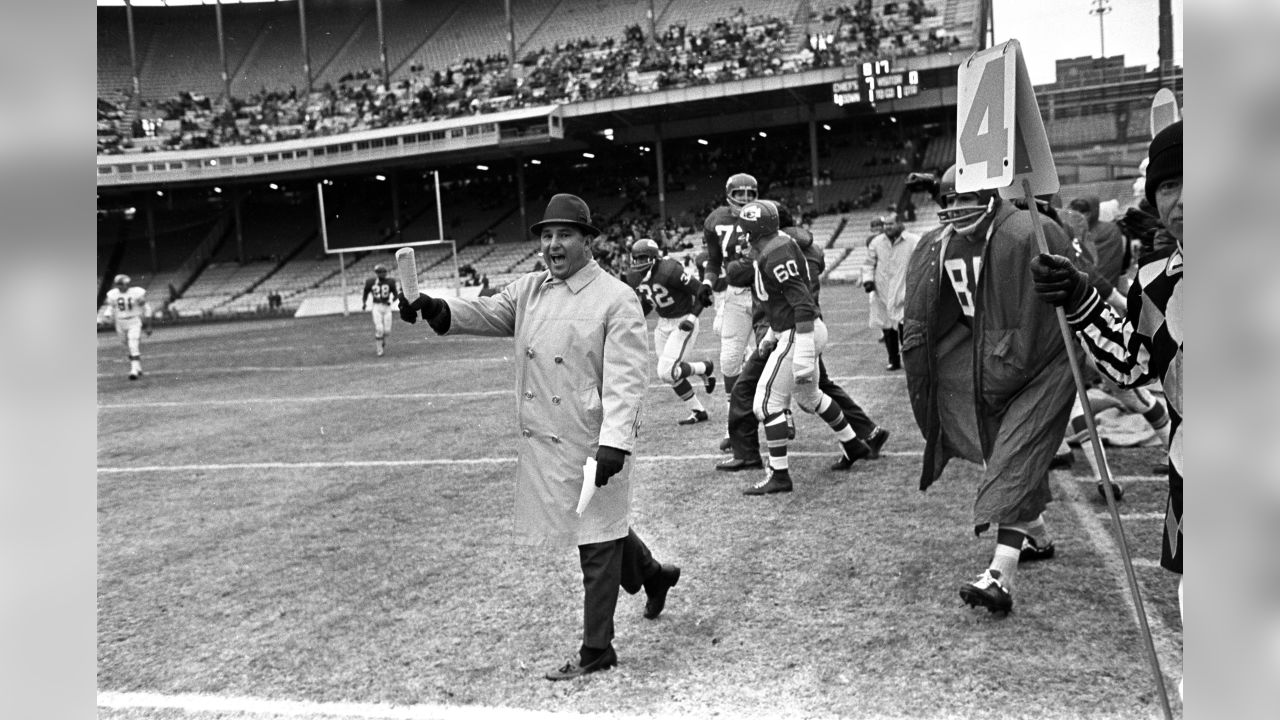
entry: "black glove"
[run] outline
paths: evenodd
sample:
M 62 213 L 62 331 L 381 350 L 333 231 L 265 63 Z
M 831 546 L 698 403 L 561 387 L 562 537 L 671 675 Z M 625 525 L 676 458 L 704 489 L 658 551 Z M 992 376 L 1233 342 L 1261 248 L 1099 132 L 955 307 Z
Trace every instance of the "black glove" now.
M 714 300 L 711 286 L 703 282 L 699 287 L 697 298 L 697 301 L 705 307 L 713 306 Z
M 875 292 L 876 288 L 874 281 L 866 281 L 861 284 L 865 292 L 868 293 Z
M 595 484 L 597 488 L 607 485 L 609 479 L 623 469 L 627 452 L 613 447 L 600 445 L 596 455 L 596 471 Z
M 1068 258 L 1056 255 L 1041 253 L 1033 259 L 1030 267 L 1036 292 L 1044 302 L 1070 310 L 1076 308 L 1084 299 L 1089 286 L 1088 275 L 1075 267 Z
M 1146 244 L 1151 244 L 1157 231 L 1163 227 L 1159 218 L 1138 208 L 1129 208 L 1126 213 L 1115 221 L 1124 236 L 1132 240 L 1137 240 Z
M 410 304 L 402 293 L 397 293 L 398 307 L 401 319 L 411 324 L 416 323 L 419 313 L 425 319 L 429 321 L 433 319 L 447 306 L 445 302 L 421 293 L 418 298 Z
M 694 328 L 694 323 L 686 318 L 681 320 L 678 324 L 678 330 L 685 332 L 691 332 Z

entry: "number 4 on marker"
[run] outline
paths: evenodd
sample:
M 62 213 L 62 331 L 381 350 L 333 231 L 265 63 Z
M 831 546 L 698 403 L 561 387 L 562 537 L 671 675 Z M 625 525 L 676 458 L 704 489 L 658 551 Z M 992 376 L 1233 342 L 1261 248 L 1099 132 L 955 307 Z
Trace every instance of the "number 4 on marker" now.
M 986 163 L 986 178 L 1000 177 L 1008 163 L 1009 151 L 1011 147 L 1009 140 L 1010 129 L 1005 123 L 1005 64 L 1003 56 L 997 56 L 983 66 L 973 99 L 957 140 L 966 169 L 980 163 Z

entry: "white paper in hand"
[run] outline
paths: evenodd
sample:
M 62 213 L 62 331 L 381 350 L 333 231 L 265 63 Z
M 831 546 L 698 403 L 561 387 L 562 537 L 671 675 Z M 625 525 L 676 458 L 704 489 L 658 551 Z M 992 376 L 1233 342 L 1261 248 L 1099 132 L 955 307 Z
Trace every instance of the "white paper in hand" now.
M 576 511 L 577 515 L 580 517 L 596 491 L 595 479 L 596 471 L 596 462 L 595 458 L 588 458 L 585 462 L 583 468 L 583 483 Z

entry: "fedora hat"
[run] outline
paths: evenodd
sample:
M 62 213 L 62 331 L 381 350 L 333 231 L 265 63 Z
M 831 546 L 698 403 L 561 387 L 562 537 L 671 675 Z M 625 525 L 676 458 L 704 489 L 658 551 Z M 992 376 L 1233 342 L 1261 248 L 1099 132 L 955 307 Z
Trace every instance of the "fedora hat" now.
M 548 203 L 542 220 L 529 227 L 532 234 L 539 236 L 543 227 L 550 224 L 566 224 L 579 228 L 586 236 L 599 236 L 601 232 L 590 223 L 590 212 L 586 203 L 580 198 L 574 195 L 562 193 L 553 196 Z

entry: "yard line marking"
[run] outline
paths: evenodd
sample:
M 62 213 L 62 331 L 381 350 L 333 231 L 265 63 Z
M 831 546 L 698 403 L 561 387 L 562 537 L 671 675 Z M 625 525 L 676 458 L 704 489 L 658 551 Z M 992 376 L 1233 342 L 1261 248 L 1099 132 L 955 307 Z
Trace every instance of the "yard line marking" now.
M 533 710 L 511 707 L 474 705 L 452 706 L 430 704 L 398 705 L 375 703 L 302 701 L 202 694 L 166 694 L 150 692 L 124 692 L 100 691 L 97 695 L 97 707 L 120 710 L 129 709 L 169 709 L 192 713 L 237 713 L 304 718 L 326 717 L 389 720 L 484 720 L 495 717 L 512 718 L 516 720 L 604 720 L 608 718 L 638 718 L 644 716 L 625 716 L 612 712 L 604 714 Z
M 1073 512 L 1093 547 L 1102 558 L 1106 571 L 1124 600 L 1136 625 L 1138 621 L 1137 608 L 1132 596 L 1119 547 L 1113 535 L 1110 522 L 1105 524 L 1099 519 L 1102 514 L 1091 511 L 1081 498 L 1077 484 L 1068 482 L 1058 482 L 1057 486 L 1067 501 L 1066 505 Z M 1177 693 L 1177 679 L 1181 674 L 1183 651 L 1181 635 L 1166 627 L 1159 612 L 1151 612 L 1150 593 L 1143 590 L 1139 581 L 1140 592 L 1144 593 L 1144 606 L 1147 610 L 1147 620 L 1171 707 L 1180 702 Z M 1136 559 L 1131 557 L 1133 564 L 1138 567 Z
M 1131 520 L 1136 521 L 1159 520 L 1163 521 L 1165 517 L 1165 512 L 1135 512 L 1131 513 L 1121 513 L 1120 516 L 1123 521 Z M 1097 511 L 1094 515 L 1100 518 L 1110 518 L 1110 511 Z
M 445 393 L 387 393 L 329 396 L 309 396 L 194 400 L 172 401 L 157 401 L 99 404 L 97 409 L 126 409 L 207 406 L 320 402 L 341 402 L 379 400 L 448 398 L 503 395 L 510 396 L 513 391 L 505 390 L 480 391 L 460 391 Z
M 1112 476 L 1113 483 L 1144 483 L 1151 482 L 1166 483 L 1169 477 L 1165 475 L 1139 475 L 1125 476 L 1121 476 Z M 1101 480 L 1092 476 L 1074 476 L 1075 479 L 1082 483 L 1092 484 L 1096 485 Z
M 510 456 L 462 459 L 363 460 L 288 462 L 277 461 L 265 462 L 190 464 L 138 466 L 107 466 L 96 469 L 99 474 L 121 474 L 167 472 L 279 469 L 313 469 L 391 467 L 419 467 L 477 465 L 516 463 L 517 457 Z M 694 460 L 706 460 L 728 458 L 726 453 L 708 453 L 706 454 L 641 456 L 637 461 L 643 463 Z M 792 457 L 831 457 L 835 452 L 796 451 L 788 454 Z M 893 452 L 882 452 L 881 456 L 908 457 L 921 457 L 922 451 L 897 451 Z

